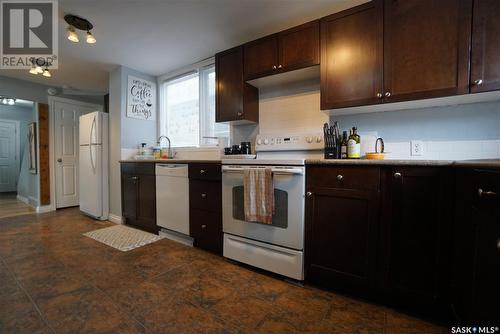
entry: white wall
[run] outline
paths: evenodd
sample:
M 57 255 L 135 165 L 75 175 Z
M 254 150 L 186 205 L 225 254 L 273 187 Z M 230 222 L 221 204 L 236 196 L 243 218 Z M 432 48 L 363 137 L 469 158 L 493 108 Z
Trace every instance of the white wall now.
M 32 107 L 20 106 L 16 105 L 12 106 L 0 104 L 0 119 L 5 119 L 19 121 L 20 134 L 19 137 L 20 142 L 19 145 L 20 151 L 17 153 L 20 161 L 18 175 L 18 182 L 17 193 L 28 200 L 34 206 L 36 206 L 38 202 L 38 175 L 31 174 L 28 169 L 28 150 L 27 133 L 29 124 L 36 121 L 35 103 Z
M 8 77 L 0 75 L 0 94 L 6 96 L 41 103 L 48 103 L 48 98 L 47 89 L 53 87 L 49 85 L 43 85 L 23 80 Z M 103 104 L 104 100 L 103 96 L 77 96 L 61 94 L 60 93 L 56 96 L 97 104 Z M 61 88 L 57 90 L 61 93 Z M 47 83 L 51 82 L 48 78 Z
M 238 144 L 242 141 L 254 141 L 257 134 L 280 133 L 310 133 L 321 132 L 324 123 L 328 121 L 328 116 L 324 113 L 320 112 L 320 105 L 319 84 L 316 79 L 311 81 L 294 83 L 271 89 L 259 89 L 259 125 L 235 125 L 232 129 L 232 143 Z
M 126 67 L 120 66 L 111 72 L 109 86 L 109 107 L 110 127 L 109 131 L 110 139 L 110 171 L 109 175 L 110 181 L 110 214 L 116 216 L 121 216 L 121 191 L 120 168 L 119 160 L 126 158 L 136 149 L 140 143 L 145 142 L 150 146 L 155 145 L 157 138 L 157 125 L 156 121 L 148 121 L 130 118 L 126 117 L 127 90 L 128 76 L 130 75 L 148 80 L 153 82 L 157 81 L 155 77 L 149 76 Z M 157 113 L 159 109 L 157 103 Z
M 378 136 L 383 137 L 386 144 L 386 150 L 391 153 L 390 158 L 413 159 L 439 159 L 443 160 L 493 158 L 500 158 L 500 102 L 496 101 L 453 106 L 406 110 L 367 114 L 343 116 L 332 116 L 331 121 L 336 120 L 344 130 L 356 125 L 361 134 L 368 132 L 376 132 Z M 411 140 L 421 140 L 424 144 L 424 154 L 420 156 L 410 156 L 410 144 Z

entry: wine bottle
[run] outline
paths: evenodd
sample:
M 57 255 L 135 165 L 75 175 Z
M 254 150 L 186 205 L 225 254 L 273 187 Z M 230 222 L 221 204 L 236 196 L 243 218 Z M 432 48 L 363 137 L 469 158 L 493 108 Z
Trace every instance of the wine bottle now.
M 353 126 L 351 135 L 349 136 L 348 143 L 348 158 L 351 159 L 359 159 L 361 156 L 361 139 L 358 133 L 357 132 L 357 128 Z
M 347 159 L 348 145 L 348 140 L 347 131 L 343 131 L 342 139 L 341 144 L 341 159 Z

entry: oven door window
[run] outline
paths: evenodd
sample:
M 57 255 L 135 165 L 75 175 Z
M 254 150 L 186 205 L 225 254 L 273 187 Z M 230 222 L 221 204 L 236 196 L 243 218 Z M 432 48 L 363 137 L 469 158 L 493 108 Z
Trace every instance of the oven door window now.
M 275 212 L 271 226 L 275 227 L 284 228 L 288 228 L 288 194 L 286 191 L 275 189 L 274 191 L 275 203 Z M 234 219 L 238 220 L 245 221 L 244 206 L 244 186 L 236 186 L 232 188 L 232 215 Z

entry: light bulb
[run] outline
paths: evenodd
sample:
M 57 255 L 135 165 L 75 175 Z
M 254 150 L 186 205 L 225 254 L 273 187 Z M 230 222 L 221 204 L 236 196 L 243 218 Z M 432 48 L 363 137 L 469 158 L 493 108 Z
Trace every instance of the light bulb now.
M 51 73 L 50 72 L 47 68 L 44 70 L 42 75 L 45 77 L 51 77 Z
M 13 99 L 9 99 L 8 102 L 9 105 L 14 105 L 15 104 L 15 100 Z
M 96 40 L 92 33 L 89 31 L 87 31 L 86 36 L 86 42 L 89 44 L 95 44 L 96 42 Z
M 79 42 L 78 36 L 75 31 L 75 28 L 71 25 L 69 25 L 67 31 L 68 31 L 67 36 L 68 40 L 69 40 L 75 43 Z

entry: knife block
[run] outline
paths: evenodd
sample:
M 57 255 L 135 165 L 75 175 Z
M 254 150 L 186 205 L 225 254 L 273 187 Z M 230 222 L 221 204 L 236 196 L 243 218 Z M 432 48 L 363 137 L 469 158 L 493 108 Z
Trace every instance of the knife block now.
M 324 150 L 324 159 L 339 159 L 340 157 L 340 151 L 338 147 L 325 147 Z

